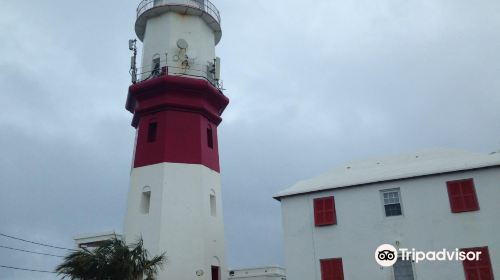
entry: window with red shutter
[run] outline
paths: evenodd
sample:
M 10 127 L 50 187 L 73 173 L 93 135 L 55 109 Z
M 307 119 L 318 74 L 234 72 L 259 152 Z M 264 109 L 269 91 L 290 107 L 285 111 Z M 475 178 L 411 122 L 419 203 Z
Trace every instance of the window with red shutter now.
M 337 223 L 336 218 L 335 201 L 333 196 L 326 197 L 318 198 L 314 199 L 313 205 L 314 209 L 314 214 L 315 226 L 320 226 L 333 225 Z
M 320 260 L 321 275 L 321 279 L 324 280 L 342 280 L 344 279 L 343 268 L 342 259 L 340 258 L 336 258 L 334 259 L 324 259 Z
M 464 180 L 451 181 L 447 182 L 447 186 L 451 210 L 454 213 L 464 212 L 471 211 L 475 211 L 479 210 L 479 206 L 474 184 L 473 179 L 466 179 Z
M 462 251 L 467 252 L 481 252 L 480 256 L 478 261 L 474 261 L 464 260 L 463 263 L 464 271 L 466 280 L 494 280 L 493 274 L 492 267 L 489 255 L 488 247 L 481 247 L 477 248 L 470 248 L 462 249 Z

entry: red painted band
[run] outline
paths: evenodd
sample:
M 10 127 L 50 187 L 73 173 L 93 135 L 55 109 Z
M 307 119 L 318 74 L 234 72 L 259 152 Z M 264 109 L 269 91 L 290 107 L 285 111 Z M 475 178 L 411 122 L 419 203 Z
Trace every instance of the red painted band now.
M 217 135 L 217 126 L 222 120 L 220 116 L 230 100 L 205 80 L 173 76 L 164 76 L 133 85 L 129 89 L 126 108 L 134 114 L 132 125 L 137 128 L 137 141 L 135 149 L 134 168 L 165 162 L 197 164 L 201 164 L 215 171 L 220 172 Z
M 229 102 L 228 98 L 222 94 L 222 92 L 207 81 L 203 79 L 190 78 L 186 77 L 165 75 L 135 84 L 129 87 L 129 91 L 126 103 L 126 109 L 134 114 L 134 120 L 136 120 L 136 114 L 146 111 L 153 111 L 165 107 L 176 108 L 182 110 L 196 110 L 204 114 L 218 124 L 223 120 L 220 117 Z M 136 127 L 137 122 L 133 122 L 133 126 Z

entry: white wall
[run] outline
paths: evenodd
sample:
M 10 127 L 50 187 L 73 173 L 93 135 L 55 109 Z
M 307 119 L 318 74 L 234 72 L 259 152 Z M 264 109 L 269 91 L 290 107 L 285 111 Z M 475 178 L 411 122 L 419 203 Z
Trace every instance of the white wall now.
M 195 75 L 199 74 L 198 70 L 205 70 L 204 66 L 215 59 L 215 36 L 213 31 L 206 23 L 203 19 L 197 16 L 183 15 L 173 12 L 168 12 L 159 16 L 149 19 L 146 26 L 145 36 L 143 41 L 142 72 L 151 70 L 152 61 L 154 54 L 159 54 L 162 61 L 166 59 L 165 54 L 168 53 L 168 64 L 180 67 L 183 59 L 174 61 L 174 56 L 178 54 L 182 58 L 185 53 L 178 48 L 177 43 L 178 39 L 185 39 L 189 45 L 186 52 L 192 62 L 190 74 Z M 174 69 L 169 70 L 174 72 Z
M 159 275 L 159 280 L 190 280 L 194 279 L 205 280 L 210 280 L 211 265 L 219 265 L 221 269 L 221 275 L 226 275 L 224 264 L 224 245 L 220 177 L 218 173 L 202 165 L 194 164 L 161 163 L 132 170 L 124 234 L 127 243 L 132 243 L 142 234 L 145 246 L 152 254 L 166 253 L 168 260 L 164 270 Z M 148 214 L 142 214 L 140 204 L 142 191 L 145 186 L 149 186 L 151 190 L 151 197 L 150 210 Z M 216 207 L 217 213 L 215 217 L 211 215 L 210 206 L 210 194 L 213 189 L 217 199 Z M 201 277 L 196 277 L 196 271 L 201 269 L 205 272 Z
M 319 259 L 342 257 L 345 279 L 393 279 L 393 269 L 379 267 L 374 259 L 374 251 L 379 245 L 386 243 L 395 245 L 398 240 L 401 248 L 415 248 L 422 251 L 488 246 L 494 274 L 500 277 L 500 168 L 493 168 L 440 175 L 340 189 L 283 198 L 281 202 L 282 206 L 287 276 L 288 280 L 321 279 Z M 447 190 L 446 181 L 454 180 L 473 177 L 480 206 L 480 211 L 451 214 Z M 457 280 L 465 279 L 462 262 L 422 262 L 414 265 L 415 279 L 430 280 L 452 279 Z M 337 225 L 322 227 L 314 227 L 313 198 L 335 195 L 337 218 Z M 400 187 L 402 203 L 403 216 L 385 217 L 380 190 Z

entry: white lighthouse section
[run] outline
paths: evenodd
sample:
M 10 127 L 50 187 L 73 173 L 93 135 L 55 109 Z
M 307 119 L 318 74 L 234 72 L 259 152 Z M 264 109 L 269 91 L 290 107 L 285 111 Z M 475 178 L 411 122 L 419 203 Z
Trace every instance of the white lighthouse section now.
M 170 12 L 169 13 L 150 19 L 146 28 L 146 32 L 144 40 L 143 57 L 142 63 L 143 67 L 142 72 L 146 73 L 154 68 L 154 59 L 160 58 L 161 66 L 165 63 L 170 66 L 169 70 L 170 74 L 172 71 L 179 72 L 183 70 L 190 71 L 192 75 L 197 75 L 201 76 L 206 70 L 207 65 L 215 59 L 214 37 L 213 32 L 200 17 L 188 16 Z M 182 39 L 187 42 L 187 49 L 182 49 L 178 47 L 177 42 Z
M 146 0 L 138 7 L 138 18 L 136 22 L 136 33 L 143 43 L 142 67 L 139 72 L 142 73 L 141 79 L 145 79 L 153 71 L 158 68 L 158 60 L 161 68 L 167 65 L 169 74 L 187 74 L 191 76 L 207 77 L 207 66 L 215 61 L 215 46 L 220 40 L 221 35 L 219 11 L 207 0 Z M 179 44 L 179 40 L 183 40 L 183 44 Z
M 224 246 L 220 174 L 202 165 L 196 164 L 161 163 L 138 168 L 132 170 L 125 226 L 125 237 L 128 244 L 132 243 L 142 236 L 144 240 L 144 245 L 152 255 L 160 254 L 166 251 L 167 263 L 158 276 L 158 280 L 191 280 L 195 279 L 204 280 L 211 280 L 212 266 L 220 267 L 218 280 L 225 274 L 224 259 Z

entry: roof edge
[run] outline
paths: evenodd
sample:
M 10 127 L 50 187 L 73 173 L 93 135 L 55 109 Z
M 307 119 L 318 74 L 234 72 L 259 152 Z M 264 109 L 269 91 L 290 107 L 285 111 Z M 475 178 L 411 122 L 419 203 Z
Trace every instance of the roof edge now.
M 418 175 L 409 176 L 390 179 L 391 178 L 375 181 L 355 184 L 336 187 L 330 187 L 318 188 L 317 190 L 313 190 L 301 192 L 292 192 L 288 194 L 284 191 L 278 193 L 273 196 L 274 199 L 281 202 L 282 198 L 301 195 L 306 194 L 316 193 L 336 189 L 342 189 L 370 185 L 385 182 L 390 182 L 406 180 L 415 178 L 426 177 L 459 172 L 462 171 L 472 170 L 487 169 L 491 168 L 500 167 L 500 162 L 497 163 L 469 168 L 458 169 L 454 170 L 437 172 L 433 173 L 429 173 Z

